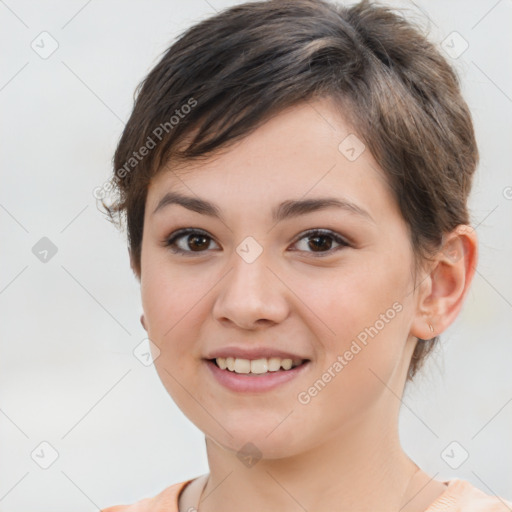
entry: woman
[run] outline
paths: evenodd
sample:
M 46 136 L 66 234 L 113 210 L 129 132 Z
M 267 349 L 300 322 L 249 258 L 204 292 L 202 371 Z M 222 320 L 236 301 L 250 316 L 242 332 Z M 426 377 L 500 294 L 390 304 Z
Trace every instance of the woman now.
M 248 2 L 231 8 L 193 26 L 174 43 L 144 81 L 115 154 L 115 182 L 120 198 L 107 212 L 126 215 L 131 266 L 140 283 L 144 315 L 140 318 L 150 340 L 155 367 L 167 391 L 184 413 L 205 435 L 210 473 L 169 486 L 158 495 L 131 505 L 109 507 L 103 512 L 168 511 L 394 511 L 509 511 L 512 503 L 485 493 L 464 480 L 437 481 L 417 466 L 402 449 L 397 431 L 402 394 L 442 332 L 458 317 L 477 265 L 477 237 L 470 225 L 467 203 L 478 155 L 470 113 L 460 93 L 457 77 L 440 53 L 410 23 L 388 9 L 364 1 L 348 8 L 317 0 Z

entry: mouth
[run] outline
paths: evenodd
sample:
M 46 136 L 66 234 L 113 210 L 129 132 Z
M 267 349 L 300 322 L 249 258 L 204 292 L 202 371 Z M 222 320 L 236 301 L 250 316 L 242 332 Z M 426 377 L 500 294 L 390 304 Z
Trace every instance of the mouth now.
M 225 388 L 238 393 L 259 393 L 269 391 L 295 379 L 308 370 L 311 365 L 311 360 L 307 359 L 290 360 L 276 358 L 252 360 L 229 358 L 204 359 L 206 365 L 216 381 Z
M 256 377 L 270 373 L 277 372 L 289 371 L 294 368 L 301 366 L 309 361 L 309 359 L 301 359 L 281 358 L 277 357 L 253 359 L 252 360 L 232 357 L 223 358 L 219 357 L 206 360 L 218 367 L 219 369 L 224 370 L 241 375 Z

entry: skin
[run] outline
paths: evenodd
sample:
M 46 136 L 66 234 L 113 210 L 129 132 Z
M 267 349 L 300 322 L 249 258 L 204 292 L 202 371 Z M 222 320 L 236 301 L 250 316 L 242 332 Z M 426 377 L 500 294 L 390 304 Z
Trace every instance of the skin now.
M 162 170 L 149 185 L 146 203 L 140 277 L 144 327 L 154 345 L 155 366 L 167 391 L 186 416 L 204 433 L 210 470 L 200 507 L 201 512 L 273 510 L 323 512 L 335 510 L 422 512 L 447 487 L 426 474 L 403 452 L 398 435 L 398 418 L 407 371 L 417 337 L 427 339 L 444 331 L 455 319 L 467 294 L 477 261 L 477 237 L 472 227 L 462 225 L 446 236 L 446 244 L 429 267 L 413 281 L 413 255 L 409 232 L 383 173 L 367 149 L 354 161 L 349 161 L 337 146 L 352 130 L 330 99 L 318 99 L 282 111 L 233 146 L 209 159 Z M 312 360 L 306 372 L 271 392 L 243 394 L 227 390 L 214 379 L 202 358 L 209 352 L 227 345 L 270 346 L 297 353 Z M 298 394 L 308 390 L 366 328 L 374 323 L 397 302 L 402 309 L 362 348 L 308 404 L 298 402 Z M 367 211 L 373 220 L 333 207 L 275 223 L 270 219 L 271 208 L 283 201 L 325 196 L 345 197 Z M 170 190 L 212 201 L 222 210 L 223 221 L 172 204 L 152 215 L 160 198 Z M 176 243 L 193 256 L 173 254 L 165 242 L 175 230 L 189 227 L 204 230 L 210 238 L 197 240 L 186 235 Z M 235 250 L 247 236 L 252 236 L 264 251 L 249 265 Z M 313 228 L 327 229 L 348 239 L 352 245 L 342 247 L 331 238 L 318 241 L 302 234 Z M 244 466 L 236 454 L 248 441 L 257 447 L 262 457 L 251 467 Z M 181 495 L 198 503 L 200 488 Z

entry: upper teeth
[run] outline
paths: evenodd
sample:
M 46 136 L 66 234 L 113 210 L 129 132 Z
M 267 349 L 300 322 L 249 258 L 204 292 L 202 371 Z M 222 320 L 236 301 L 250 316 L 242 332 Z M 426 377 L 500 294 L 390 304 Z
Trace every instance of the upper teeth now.
M 281 368 L 288 370 L 302 363 L 302 359 L 293 360 L 290 358 L 282 359 L 277 357 L 263 358 L 252 360 L 230 357 L 224 358 L 219 356 L 216 360 L 217 365 L 222 369 L 227 369 L 239 373 L 254 373 L 259 374 L 266 373 L 269 371 L 277 371 Z

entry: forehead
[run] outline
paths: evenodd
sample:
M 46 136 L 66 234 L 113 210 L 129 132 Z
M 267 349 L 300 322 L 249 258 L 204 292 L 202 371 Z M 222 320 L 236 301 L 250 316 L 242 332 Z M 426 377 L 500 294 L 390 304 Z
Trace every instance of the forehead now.
M 261 208 L 268 203 L 276 203 L 289 199 L 309 198 L 339 195 L 356 203 L 364 205 L 374 218 L 379 216 L 379 211 L 387 208 L 398 213 L 386 176 L 375 161 L 371 154 L 331 100 L 323 99 L 300 104 L 285 110 L 274 116 L 238 142 L 204 160 L 191 160 L 174 167 L 171 162 L 152 179 L 148 191 L 146 212 L 153 212 L 166 192 L 176 191 L 188 196 L 209 197 L 242 208 L 252 206 Z

